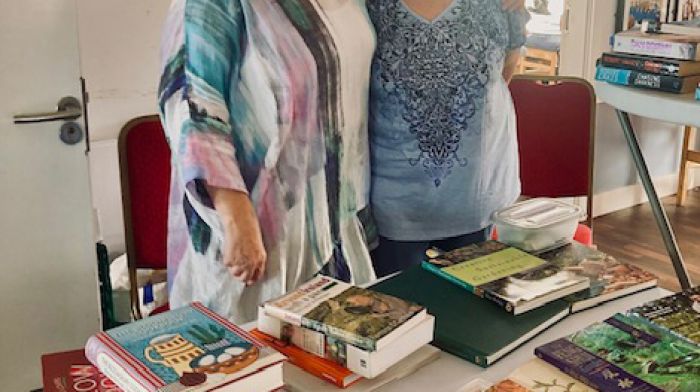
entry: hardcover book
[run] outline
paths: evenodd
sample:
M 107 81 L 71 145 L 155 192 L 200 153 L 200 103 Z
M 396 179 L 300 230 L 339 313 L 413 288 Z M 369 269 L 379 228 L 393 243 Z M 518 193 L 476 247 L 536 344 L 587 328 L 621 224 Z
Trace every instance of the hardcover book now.
M 625 263 L 621 263 L 613 257 L 605 253 L 579 243 L 575 242 L 563 247 L 538 255 L 542 258 L 557 267 L 589 278 L 590 282 L 590 288 L 564 298 L 571 304 L 571 311 L 575 312 L 590 308 L 611 300 L 657 286 L 657 277 L 653 274 L 638 267 Z
M 487 241 L 480 244 L 475 244 L 445 253 L 433 252 L 435 257 L 430 257 L 422 264 L 425 269 L 479 296 L 497 303 L 507 311 L 517 315 L 537 308 L 547 303 L 588 288 L 590 283 L 588 278 L 556 267 L 537 257 L 495 241 Z
M 334 362 L 357 374 L 369 379 L 379 376 L 390 367 L 394 365 L 433 340 L 434 326 L 434 316 L 428 315 L 417 325 L 403 334 L 379 351 L 367 351 L 316 331 L 284 322 L 276 318 L 268 316 L 264 308 L 260 308 L 258 315 L 258 329 L 262 332 L 275 338 L 293 345 L 314 355 Z
M 657 57 L 649 57 L 629 54 L 608 52 L 602 55 L 601 64 L 607 67 L 627 69 L 654 74 L 680 77 L 700 74 L 700 62 L 696 61 L 687 61 L 668 59 Z
M 385 387 L 391 383 L 409 376 L 438 359 L 441 354 L 440 350 L 430 345 L 425 345 L 420 349 L 404 359 L 390 368 L 379 377 L 372 379 L 362 379 L 344 390 L 347 392 L 371 392 L 385 390 Z M 338 390 L 337 387 L 315 376 L 290 363 L 285 363 L 285 379 L 288 392 L 333 392 Z
M 414 266 L 396 276 L 377 283 L 372 289 L 419 303 L 429 309 L 436 319 L 434 345 L 450 353 L 483 367 L 488 367 L 530 339 L 565 317 L 569 312 L 569 304 L 563 300 L 558 300 L 521 315 L 511 315 L 489 302 L 468 293 L 463 289 L 425 270 L 420 266 Z
M 637 319 L 618 314 L 609 319 L 591 326 L 566 338 L 560 339 L 536 349 L 536 355 L 564 372 L 596 389 L 613 392 L 621 391 L 640 392 L 688 392 L 700 390 L 700 377 L 697 372 L 700 367 L 700 348 L 694 344 L 670 334 L 651 327 Z
M 122 392 L 122 390 L 112 381 L 103 374 L 85 358 L 84 350 L 80 350 L 43 355 L 41 359 L 42 364 L 43 384 L 43 392 Z
M 630 310 L 629 313 L 649 321 L 651 324 L 666 330 L 700 345 L 700 287 L 696 287 L 677 294 L 659 299 Z
M 296 326 L 300 326 L 317 331 L 368 351 L 378 351 L 417 325 L 426 318 L 426 309 L 420 305 L 398 298 L 358 287 L 323 276 L 318 276 L 297 289 L 277 299 L 264 303 L 264 309 L 267 315 Z
M 89 339 L 85 350 L 86 358 L 125 391 L 142 392 L 208 391 L 225 390 L 230 392 L 239 391 L 273 391 L 283 386 L 282 367 L 285 357 L 251 336 L 243 330 L 207 309 L 198 302 L 190 306 L 174 310 L 100 333 Z
M 596 72 L 596 80 L 603 81 L 614 84 L 673 93 L 689 93 L 694 91 L 700 79 L 700 75 L 696 76 L 678 77 L 641 72 L 631 70 L 607 67 L 599 65 Z
M 352 385 L 362 379 L 362 377 L 333 361 L 310 353 L 284 340 L 278 339 L 263 333 L 256 329 L 251 332 L 252 335 L 270 346 L 287 357 L 290 364 L 294 365 L 312 375 L 329 382 L 338 387 L 343 389 Z
M 700 61 L 700 51 L 697 49 L 700 44 L 700 37 L 670 34 L 650 34 L 637 31 L 627 31 L 618 33 L 614 37 L 614 51 L 617 52 L 668 58 L 672 59 L 685 60 Z

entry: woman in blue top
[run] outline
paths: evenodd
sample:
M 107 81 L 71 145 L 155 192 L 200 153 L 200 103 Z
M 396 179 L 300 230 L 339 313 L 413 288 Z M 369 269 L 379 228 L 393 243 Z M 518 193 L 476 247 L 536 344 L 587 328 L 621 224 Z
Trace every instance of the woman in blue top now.
M 499 0 L 369 0 L 368 9 L 377 31 L 378 44 L 372 71 L 370 116 L 369 120 L 372 166 L 371 202 L 381 238 L 379 246 L 373 255 L 375 271 L 382 276 L 420 263 L 429 247 L 435 246 L 447 250 L 487 239 L 490 233 L 491 216 L 494 211 L 514 202 L 520 193 L 515 113 L 508 85 L 526 38 L 525 25 L 530 17 L 525 10 L 504 11 Z

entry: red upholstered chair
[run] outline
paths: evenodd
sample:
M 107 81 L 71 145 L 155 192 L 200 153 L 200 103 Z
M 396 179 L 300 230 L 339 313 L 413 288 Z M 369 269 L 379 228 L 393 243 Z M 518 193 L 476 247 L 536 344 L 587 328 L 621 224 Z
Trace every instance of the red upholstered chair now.
M 119 155 L 127 254 L 131 285 L 131 295 L 132 311 L 137 319 L 142 317 L 136 277 L 137 269 L 148 269 L 163 270 L 167 269 L 167 231 L 170 177 L 170 150 L 165 137 L 159 117 L 154 115 L 137 118 L 126 124 L 121 131 L 119 138 Z M 155 310 L 152 314 L 167 310 L 167 306 Z
M 576 241 L 592 246 L 593 169 L 595 122 L 595 94 L 592 86 L 584 79 L 569 77 L 528 76 L 516 76 L 509 85 L 513 99 L 517 116 L 522 195 L 526 197 L 587 197 L 586 216 L 585 225 L 580 225 L 575 236 Z

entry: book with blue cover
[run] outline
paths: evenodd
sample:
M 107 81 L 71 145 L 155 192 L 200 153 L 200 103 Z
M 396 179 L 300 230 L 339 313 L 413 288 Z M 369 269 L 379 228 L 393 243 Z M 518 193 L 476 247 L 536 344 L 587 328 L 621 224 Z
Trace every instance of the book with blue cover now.
M 700 81 L 700 75 L 681 77 L 671 76 L 610 67 L 598 65 L 596 73 L 596 80 L 603 81 L 613 84 L 641 88 L 665 92 L 678 93 L 689 93 L 693 92 Z
M 254 338 L 245 331 L 198 303 L 174 310 L 100 333 L 89 339 L 85 350 L 86 356 L 96 367 L 125 391 L 142 392 L 185 392 L 225 390 L 230 392 L 271 391 L 283 386 L 282 367 L 285 357 Z

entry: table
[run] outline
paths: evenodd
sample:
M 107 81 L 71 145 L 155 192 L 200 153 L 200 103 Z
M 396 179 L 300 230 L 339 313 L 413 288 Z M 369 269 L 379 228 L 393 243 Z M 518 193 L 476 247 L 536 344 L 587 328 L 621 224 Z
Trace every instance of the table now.
M 396 392 L 419 391 L 442 392 L 454 392 L 472 380 L 478 378 L 493 382 L 500 381 L 518 367 L 534 357 L 534 349 L 539 346 L 573 333 L 593 323 L 604 320 L 618 312 L 622 312 L 646 302 L 654 300 L 673 293 L 659 288 L 654 288 L 569 316 L 534 339 L 522 346 L 487 369 L 481 368 L 457 357 L 443 352 L 439 360 L 420 370 L 410 377 L 394 382 L 381 390 L 381 392 Z
M 599 99 L 615 108 L 639 175 L 648 198 L 656 221 L 662 236 L 666 248 L 679 281 L 683 289 L 691 288 L 692 284 L 666 213 L 660 201 L 653 184 L 645 161 L 629 118 L 631 114 L 666 122 L 687 126 L 700 127 L 700 103 L 694 100 L 693 94 L 678 95 L 663 93 L 612 85 L 604 82 L 596 82 L 595 90 Z
M 484 369 L 453 355 L 443 352 L 438 360 L 418 371 L 409 377 L 394 382 L 380 389 L 379 392 L 405 392 L 418 391 L 441 392 L 454 392 L 474 379 L 479 378 L 493 382 L 501 380 L 518 367 L 534 357 L 534 348 L 573 333 L 593 323 L 604 320 L 618 312 L 623 312 L 638 305 L 673 294 L 665 289 L 654 288 L 569 316 L 543 333 L 522 346 L 487 369 Z M 335 392 L 339 390 L 329 384 L 328 392 Z M 254 324 L 243 326 L 252 329 Z

